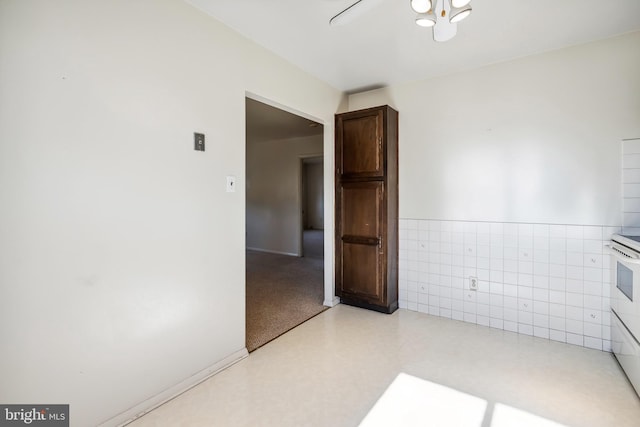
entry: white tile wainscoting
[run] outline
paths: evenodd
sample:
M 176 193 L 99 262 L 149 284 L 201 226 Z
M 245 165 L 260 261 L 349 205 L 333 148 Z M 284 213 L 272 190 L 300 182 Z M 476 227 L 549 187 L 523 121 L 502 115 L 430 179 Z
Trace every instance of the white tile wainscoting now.
M 640 235 L 640 139 L 623 140 L 622 163 L 622 180 L 623 202 L 623 218 L 624 234 L 635 235 Z
M 490 327 L 611 352 L 610 331 L 610 260 L 605 247 L 612 234 L 620 231 L 620 227 L 516 223 L 399 219 L 399 303 L 401 308 Z M 478 291 L 469 290 L 470 277 L 478 277 Z

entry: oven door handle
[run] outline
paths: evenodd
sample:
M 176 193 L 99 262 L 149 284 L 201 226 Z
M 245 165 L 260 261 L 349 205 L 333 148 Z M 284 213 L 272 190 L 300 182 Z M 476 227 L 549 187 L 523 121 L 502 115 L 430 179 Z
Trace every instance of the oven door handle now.
M 637 253 L 633 252 L 629 252 L 625 247 L 613 243 L 609 245 L 604 246 L 609 249 L 611 254 L 621 262 L 629 264 L 640 265 L 640 259 Z

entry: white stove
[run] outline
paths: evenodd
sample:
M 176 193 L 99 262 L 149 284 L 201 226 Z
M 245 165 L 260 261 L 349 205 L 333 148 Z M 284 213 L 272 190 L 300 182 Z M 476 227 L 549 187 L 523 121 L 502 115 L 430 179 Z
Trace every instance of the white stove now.
M 640 253 L 640 236 L 627 236 L 618 234 L 614 234 L 612 238 L 613 241 L 620 243 Z
M 626 236 L 615 234 L 609 246 L 611 257 L 611 296 L 612 324 L 611 336 L 613 352 L 636 391 L 640 395 L 640 248 L 640 236 Z

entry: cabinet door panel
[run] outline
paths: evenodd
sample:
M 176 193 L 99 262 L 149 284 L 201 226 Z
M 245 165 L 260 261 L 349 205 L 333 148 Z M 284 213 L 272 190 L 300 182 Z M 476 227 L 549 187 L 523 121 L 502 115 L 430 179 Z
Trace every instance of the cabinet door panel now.
M 371 112 L 366 115 L 346 118 L 342 119 L 339 125 L 340 130 L 339 135 L 342 150 L 339 167 L 342 175 L 349 176 L 384 176 L 383 164 L 384 159 L 381 141 L 382 141 L 382 111 L 378 112 Z
M 372 237 L 377 238 L 381 236 L 382 218 L 383 186 L 381 181 L 369 182 L 346 183 L 342 185 L 341 198 L 341 212 L 342 236 L 348 235 L 353 236 Z
M 371 303 L 382 303 L 384 282 L 382 274 L 384 258 L 382 244 L 384 192 L 384 183 L 380 181 L 342 183 L 339 193 L 338 205 L 340 210 L 339 220 L 339 268 L 338 287 L 343 297 L 347 293 L 354 297 L 364 298 Z
M 382 298 L 381 261 L 377 244 L 371 245 L 372 244 L 353 243 L 342 241 L 342 270 L 341 291 L 357 297 L 363 297 L 373 303 L 379 303 Z

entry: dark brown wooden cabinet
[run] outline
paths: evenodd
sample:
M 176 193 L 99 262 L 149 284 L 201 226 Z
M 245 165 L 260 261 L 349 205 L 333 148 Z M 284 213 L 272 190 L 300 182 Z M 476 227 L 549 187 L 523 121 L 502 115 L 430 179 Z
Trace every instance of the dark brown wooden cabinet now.
M 398 112 L 387 106 L 373 108 L 336 115 L 336 150 L 336 292 L 343 303 L 392 314 L 398 307 Z

